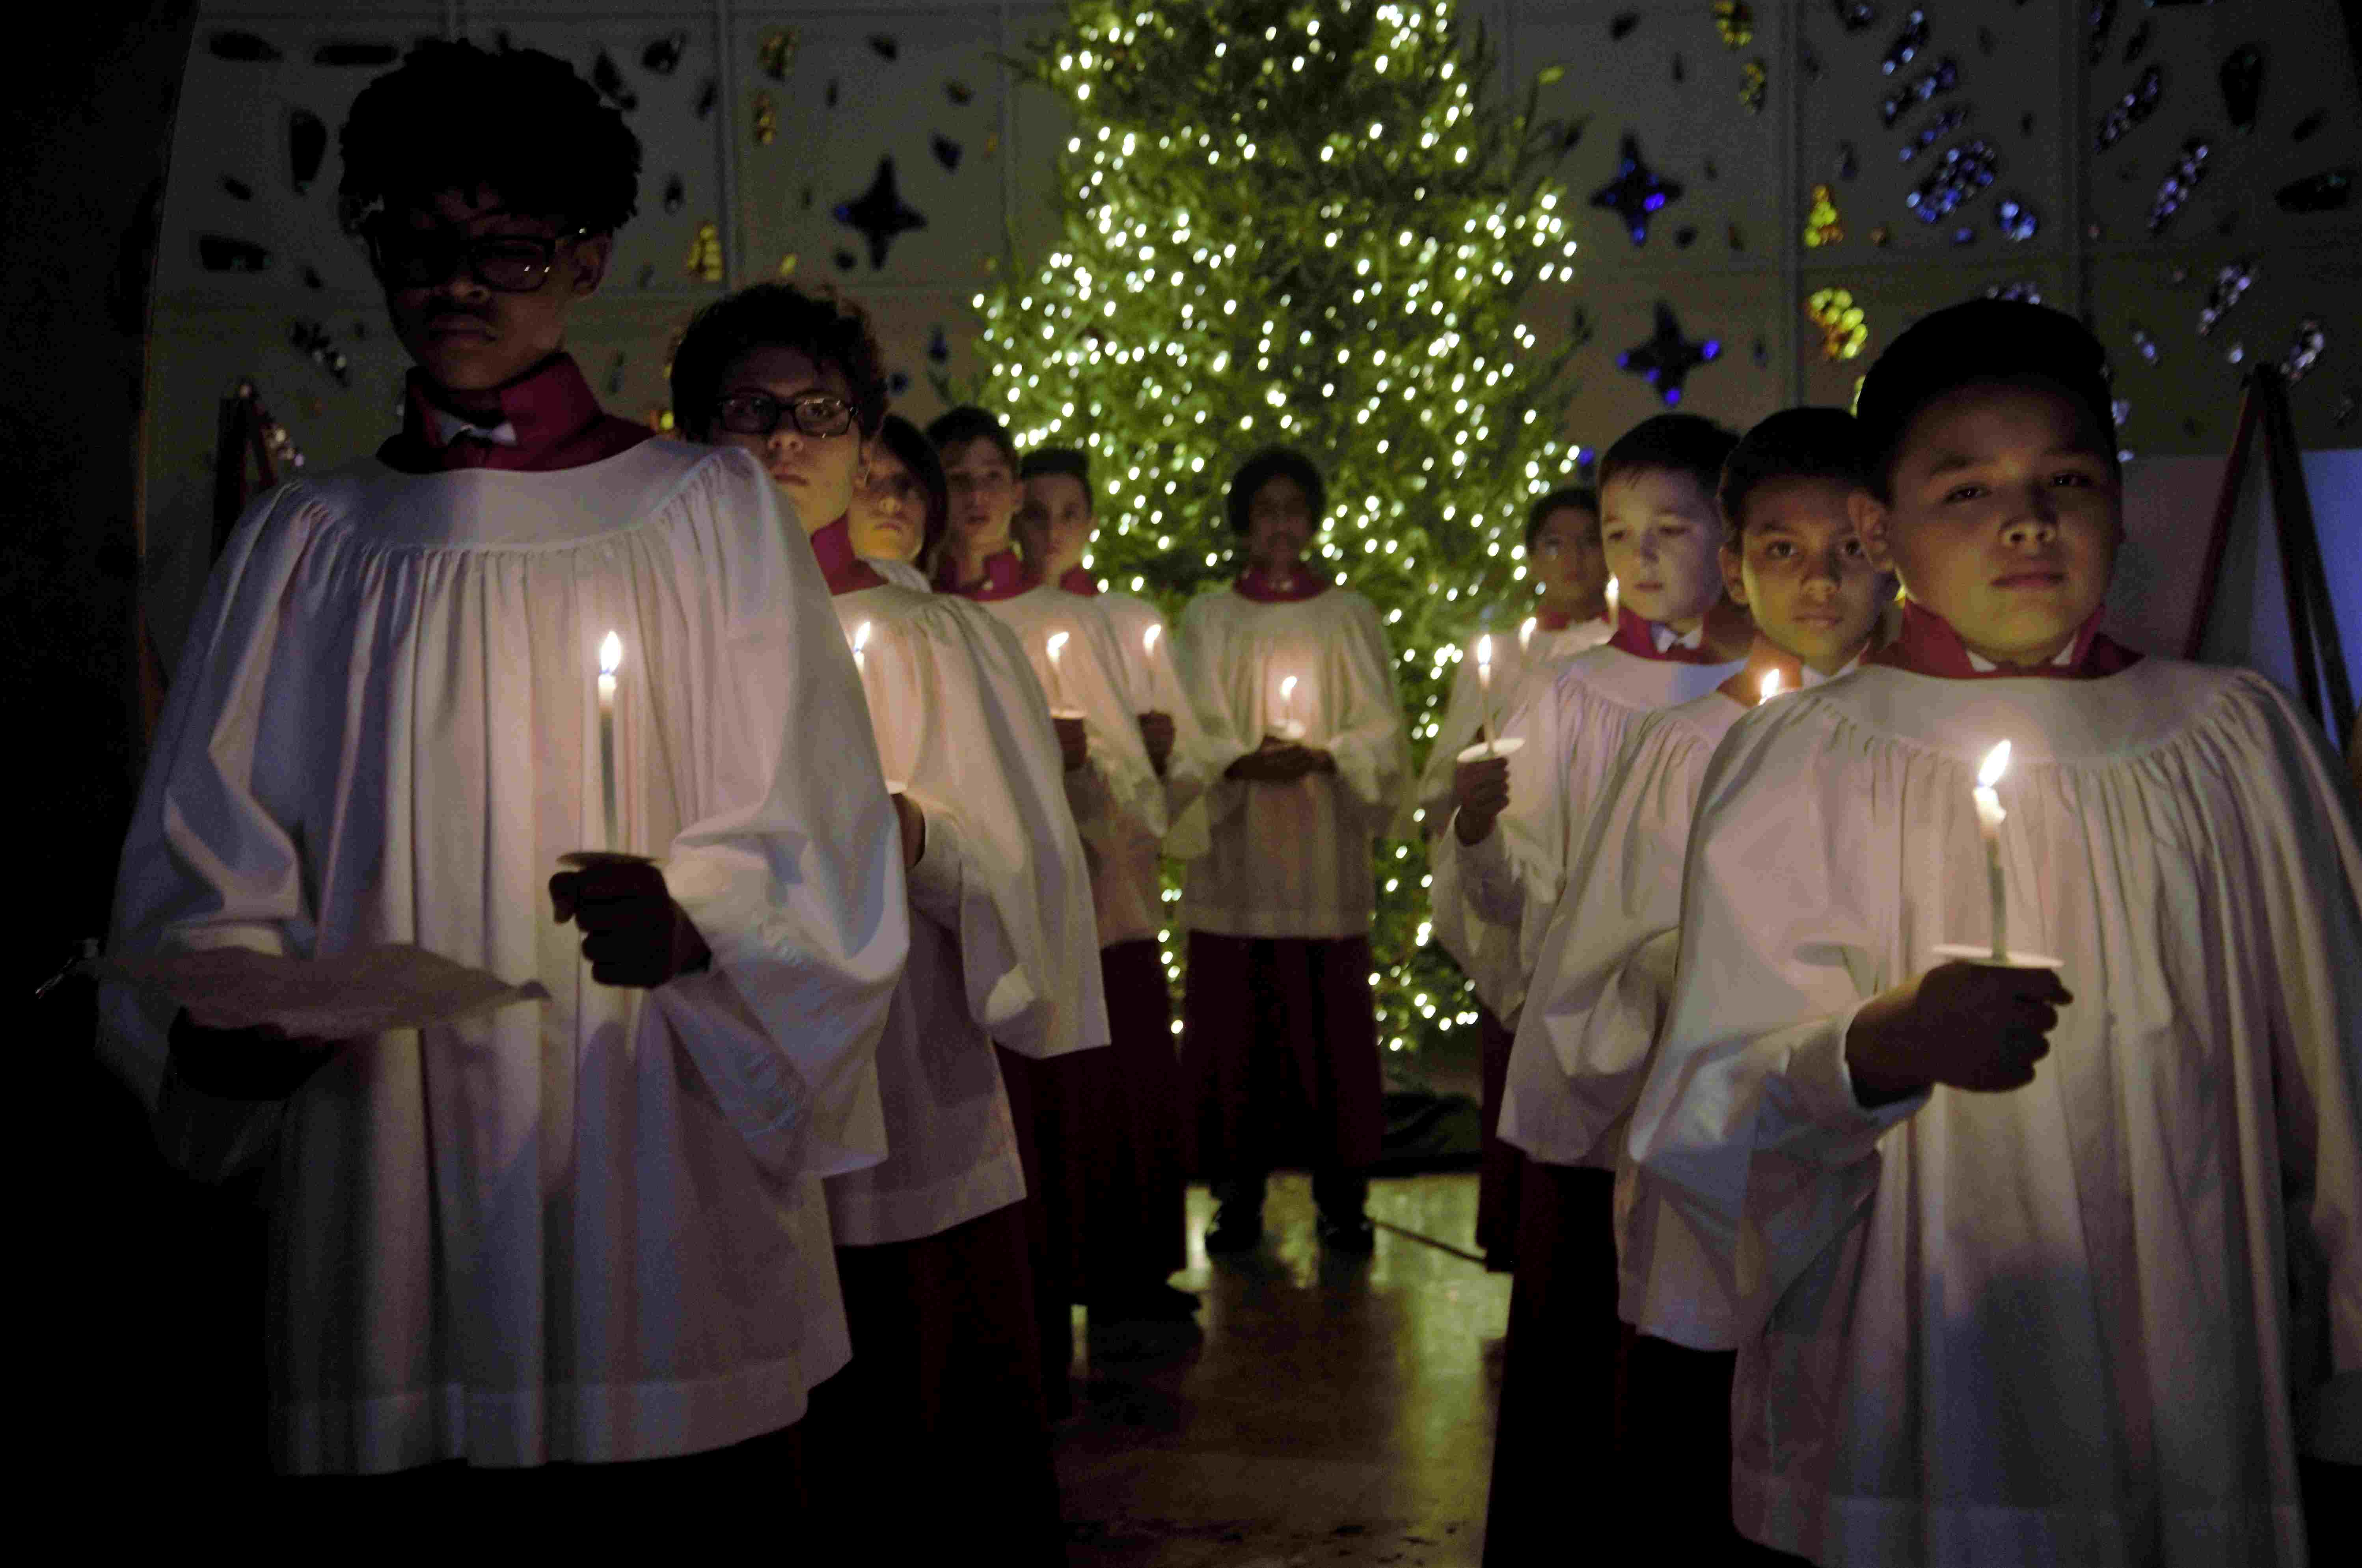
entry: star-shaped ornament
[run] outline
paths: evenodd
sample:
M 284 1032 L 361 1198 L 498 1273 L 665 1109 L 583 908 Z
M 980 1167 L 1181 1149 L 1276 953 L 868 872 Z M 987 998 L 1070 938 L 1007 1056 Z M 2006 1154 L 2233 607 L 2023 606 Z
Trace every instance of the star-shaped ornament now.
M 892 157 L 882 157 L 871 186 L 861 196 L 838 204 L 833 210 L 837 219 L 860 232 L 867 240 L 872 270 L 883 270 L 892 240 L 906 231 L 926 227 L 925 215 L 905 204 L 900 197 Z
M 1669 407 L 1680 403 L 1687 376 L 1696 368 L 1718 358 L 1722 349 L 1718 339 L 1687 340 L 1670 305 L 1661 300 L 1655 304 L 1653 335 L 1617 356 L 1618 367 L 1644 377 Z
M 1622 138 L 1617 176 L 1593 193 L 1589 204 L 1618 215 L 1636 246 L 1646 244 L 1648 220 L 1670 202 L 1682 197 L 1684 188 L 1680 182 L 1661 178 L 1643 162 L 1635 137 L 1628 130 Z

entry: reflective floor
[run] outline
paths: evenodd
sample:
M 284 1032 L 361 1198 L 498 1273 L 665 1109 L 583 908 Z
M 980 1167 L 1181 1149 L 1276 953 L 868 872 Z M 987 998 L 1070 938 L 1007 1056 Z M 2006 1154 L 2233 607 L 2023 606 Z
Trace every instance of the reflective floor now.
M 1212 1205 L 1202 1187 L 1191 1190 L 1191 1265 L 1175 1283 L 1201 1294 L 1203 1342 L 1176 1345 L 1077 1335 L 1076 1416 L 1060 1429 L 1058 1464 L 1076 1568 L 1275 1568 L 1280 1564 L 1473 1565 L 1478 1562 L 1509 1278 L 1486 1273 L 1472 1254 L 1476 1181 L 1473 1172 L 1376 1181 L 1368 1209 L 1380 1227 L 1373 1258 L 1325 1256 L 1315 1238 L 1308 1183 L 1301 1175 L 1275 1177 L 1266 1209 L 1266 1239 L 1257 1253 L 1209 1262 L 1200 1244 Z

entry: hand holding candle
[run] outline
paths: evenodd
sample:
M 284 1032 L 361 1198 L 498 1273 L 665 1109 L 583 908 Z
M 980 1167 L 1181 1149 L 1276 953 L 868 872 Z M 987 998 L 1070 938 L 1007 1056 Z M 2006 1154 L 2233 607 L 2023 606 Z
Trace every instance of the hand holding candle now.
M 1995 787 L 2007 767 L 2011 748 L 2009 741 L 2003 739 L 1986 755 L 1980 767 L 1973 795 L 1987 864 L 1992 927 L 1992 957 L 1996 963 L 2007 963 L 2005 887 L 2000 845 L 2000 832 L 2006 814 L 2000 804 Z

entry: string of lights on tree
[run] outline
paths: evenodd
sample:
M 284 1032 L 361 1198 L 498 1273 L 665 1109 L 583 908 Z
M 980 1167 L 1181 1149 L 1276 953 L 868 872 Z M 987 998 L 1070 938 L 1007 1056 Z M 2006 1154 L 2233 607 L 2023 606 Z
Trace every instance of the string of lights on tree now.
M 1376 603 L 1396 653 L 1402 702 L 1421 756 L 1434 735 L 1462 642 L 1493 613 L 1523 615 L 1522 521 L 1531 499 L 1567 480 L 1583 455 L 1558 431 L 1570 347 L 1544 354 L 1519 315 L 1529 287 L 1572 272 L 1576 248 L 1551 167 L 1569 139 L 1564 127 L 1538 122 L 1531 91 L 1518 111 L 1486 102 L 1495 65 L 1485 39 L 1447 0 L 1226 0 L 1159 7 L 1071 0 L 1062 27 L 1022 68 L 1068 105 L 1074 130 L 1057 167 L 1065 205 L 1063 238 L 1037 267 L 978 295 L 980 402 L 1006 417 L 1021 447 L 1075 445 L 1090 453 L 1101 525 L 1090 567 L 1105 583 L 1147 595 L 1175 615 L 1194 593 L 1238 570 L 1221 498 L 1238 461 L 1266 444 L 1299 447 L 1322 467 L 1330 492 L 1320 564 Z M 1475 1021 L 1473 992 L 1429 937 L 1424 845 L 1383 844 L 1373 948 L 1384 1040 L 1397 1052 Z M 1166 930 L 1167 972 L 1181 981 L 1175 931 Z

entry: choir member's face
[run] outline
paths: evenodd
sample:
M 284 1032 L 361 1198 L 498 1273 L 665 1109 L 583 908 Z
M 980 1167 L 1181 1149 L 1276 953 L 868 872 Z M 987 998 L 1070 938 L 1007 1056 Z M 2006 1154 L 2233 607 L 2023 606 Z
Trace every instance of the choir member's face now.
M 1052 580 L 1069 569 L 1079 567 L 1097 525 L 1082 482 L 1069 474 L 1043 474 L 1023 481 L 1023 500 L 1014 524 L 1018 543 L 1029 565 Z
M 1670 469 L 1642 469 L 1618 472 L 1603 489 L 1601 535 L 1606 566 L 1618 583 L 1619 602 L 1647 620 L 1670 624 L 1685 633 L 1698 624 L 1723 592 L 1718 551 L 1725 532 L 1715 501 L 1692 476 Z
M 800 431 L 786 403 L 799 396 L 818 392 L 851 401 L 850 384 L 836 365 L 818 363 L 799 348 L 767 344 L 746 350 L 724 369 L 716 403 L 739 395 L 762 394 L 781 404 L 778 423 L 768 435 L 739 433 L 716 426 L 707 434 L 712 442 L 738 447 L 753 454 L 793 503 L 806 533 L 815 533 L 846 515 L 865 452 L 857 423 L 837 436 L 817 436 Z
M 941 449 L 950 496 L 950 531 L 953 538 L 971 549 L 994 554 L 1009 546 L 1012 519 L 1021 497 L 1016 477 L 1003 451 L 990 439 L 977 438 Z
M 561 348 L 565 318 L 573 303 L 594 293 L 604 275 L 613 243 L 610 236 L 570 237 L 563 220 L 511 212 L 496 193 L 481 189 L 471 195 L 446 191 L 430 205 L 388 215 L 387 253 L 404 261 L 381 277 L 394 332 L 408 353 L 435 385 L 464 403 L 468 394 L 490 392 L 527 373 Z M 548 261 L 537 285 L 526 293 L 491 288 L 474 271 L 538 259 Z
M 1527 553 L 1529 569 L 1540 587 L 1544 603 L 1571 608 L 1593 603 L 1604 591 L 1608 570 L 1601 541 L 1599 518 L 1583 508 L 1569 506 L 1553 510 L 1536 530 Z
M 1828 480 L 1800 478 L 1770 480 L 1745 500 L 1746 525 L 1736 543 L 1721 549 L 1726 585 L 1733 599 L 1749 609 L 1758 630 L 1774 644 L 1822 675 L 1832 674 L 1863 648 L 1891 589 L 1888 578 L 1871 564 L 1847 506 L 1853 486 Z
M 856 554 L 867 558 L 915 561 L 924 543 L 927 501 L 925 487 L 911 469 L 881 443 L 871 450 L 864 475 L 855 487 L 847 516 L 849 537 Z
M 1309 495 L 1297 481 L 1283 475 L 1267 480 L 1249 499 L 1246 546 L 1250 562 L 1272 576 L 1289 576 L 1307 554 L 1315 525 Z
M 1892 469 L 1889 501 L 1859 491 L 1850 505 L 1871 560 L 1896 571 L 1909 595 L 1948 622 L 1970 649 L 1997 663 L 2030 666 L 2057 657 L 2102 602 L 2123 533 L 2121 478 L 2104 434 L 2081 402 L 2049 382 L 1971 384 L 1922 409 L 1907 428 Z

